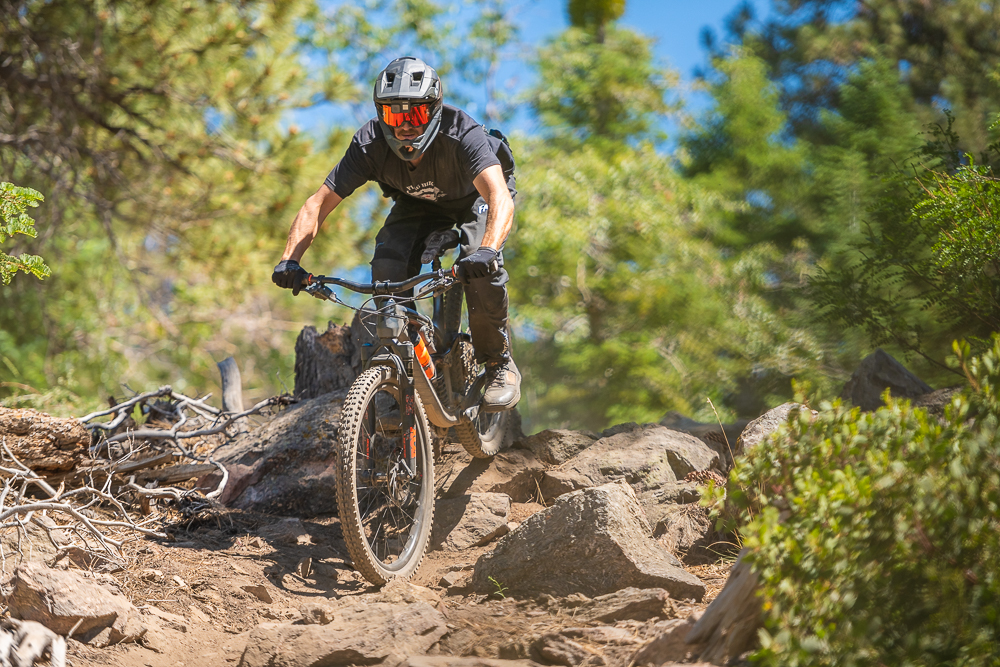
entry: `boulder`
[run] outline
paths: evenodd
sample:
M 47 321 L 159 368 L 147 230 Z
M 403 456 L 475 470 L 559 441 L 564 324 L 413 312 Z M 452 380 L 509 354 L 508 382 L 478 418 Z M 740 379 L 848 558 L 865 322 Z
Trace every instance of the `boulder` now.
M 626 620 L 646 621 L 656 617 L 665 618 L 673 612 L 669 593 L 661 588 L 638 589 L 632 586 L 618 591 L 596 597 L 573 609 L 573 621 L 611 623 Z
M 59 418 L 31 409 L 13 409 L 0 407 L 0 436 L 21 463 L 41 474 L 69 471 L 76 467 L 86 455 L 91 442 L 91 435 L 76 418 Z
M 728 471 L 732 466 L 732 450 L 734 450 L 736 441 L 748 423 L 748 420 L 737 420 L 732 423 L 720 425 L 719 423 L 701 423 L 686 417 L 675 411 L 670 411 L 659 421 L 661 425 L 676 431 L 687 433 L 701 440 L 720 455 L 720 460 Z
M 584 646 L 570 638 L 559 633 L 545 633 L 530 642 L 529 655 L 541 663 L 552 665 L 561 665 L 565 667 L 575 667 L 586 662 L 601 665 L 605 664 L 603 657 L 597 652 Z
M 655 517 L 649 517 L 653 527 L 653 535 L 663 547 L 688 564 L 698 564 L 714 562 L 725 549 L 727 542 L 724 535 L 717 532 L 706 508 L 694 503 L 683 505 L 659 505 L 660 512 Z
M 531 451 L 539 461 L 552 465 L 560 465 L 593 444 L 599 438 L 595 433 L 558 429 L 544 431 L 522 439 L 514 443 L 513 447 Z
M 666 589 L 672 597 L 701 599 L 705 590 L 703 583 L 680 567 L 675 558 L 649 537 L 651 528 L 630 486 L 624 480 L 564 495 L 551 507 L 528 518 L 514 531 L 502 539 L 494 549 L 480 557 L 475 566 L 472 583 L 475 589 L 485 593 L 495 590 L 496 581 L 511 593 L 547 593 L 558 596 L 580 593 L 591 597 L 614 592 L 629 587 Z
M 336 442 L 342 401 L 346 394 L 342 392 L 328 394 L 299 403 L 281 412 L 271 420 L 243 434 L 217 450 L 213 459 L 225 465 L 229 473 L 229 479 L 220 500 L 223 504 L 240 509 L 292 516 L 309 517 L 337 512 L 334 490 L 337 476 Z M 198 481 L 201 488 L 218 486 L 219 476 L 215 473 Z
M 886 389 L 890 390 L 892 396 L 896 398 L 915 398 L 934 391 L 931 387 L 914 375 L 888 353 L 879 348 L 862 361 L 842 390 L 841 397 L 865 411 L 872 411 L 884 405 L 881 396 Z
M 556 468 L 545 472 L 541 485 L 541 493 L 547 501 L 571 491 L 597 486 L 620 479 L 629 483 L 640 493 L 675 482 L 694 470 L 705 470 L 719 465 L 719 455 L 695 437 L 654 424 L 648 424 L 605 437 Z
M 135 641 L 143 637 L 147 629 L 136 607 L 126 598 L 75 571 L 53 569 L 37 563 L 25 563 L 15 569 L 12 584 L 12 592 L 7 599 L 9 612 L 13 618 L 38 622 L 63 637 L 73 631 L 72 637 L 82 642 L 102 646 Z
M 268 542 L 275 546 L 283 545 L 296 546 L 303 546 L 313 544 L 313 540 L 300 519 L 294 518 L 285 518 L 276 522 L 260 527 L 257 531 L 258 535 Z
M 463 450 L 449 455 L 435 465 L 435 482 L 438 498 L 455 498 L 474 493 L 502 493 L 507 495 L 515 502 L 528 502 L 537 497 L 538 484 L 546 468 L 529 450 L 510 449 L 499 453 L 490 459 L 473 458 Z
M 659 666 L 685 662 L 697 657 L 704 645 L 691 645 L 686 642 L 687 637 L 694 627 L 701 614 L 697 612 L 684 619 L 674 619 L 651 641 L 637 651 L 629 663 L 641 667 L 646 665 Z M 695 667 L 694 664 L 687 667 Z
M 432 656 L 411 656 L 398 667 L 540 667 L 539 663 L 528 660 L 511 660 L 495 659 L 471 656 L 465 657 L 438 655 Z
M 387 666 L 399 665 L 408 655 L 425 653 L 447 633 L 446 619 L 441 613 L 425 602 L 397 604 L 359 600 L 335 609 L 336 622 L 323 625 L 319 624 L 265 623 L 250 632 L 245 650 L 239 663 L 239 667 L 302 667 L 383 664 Z
M 685 504 L 698 502 L 702 496 L 697 482 L 680 481 L 682 482 L 668 483 L 656 489 L 639 494 L 638 497 L 651 523 L 655 525 L 655 520 L 651 511 L 655 507 L 668 504 Z
M 472 493 L 471 495 L 437 501 L 435 507 L 434 524 L 431 539 L 432 549 L 441 549 L 447 551 L 456 551 L 486 544 L 508 532 L 507 521 L 510 513 L 511 499 L 506 494 L 494 493 Z
M 951 402 L 964 388 L 962 385 L 937 390 L 919 397 L 913 400 L 914 407 L 920 407 L 926 409 L 928 413 L 937 416 L 943 416 L 944 410 Z
M 744 430 L 737 441 L 734 453 L 738 456 L 755 447 L 777 430 L 780 426 L 788 421 L 790 415 L 804 406 L 790 401 L 768 411 L 756 419 L 751 421 Z

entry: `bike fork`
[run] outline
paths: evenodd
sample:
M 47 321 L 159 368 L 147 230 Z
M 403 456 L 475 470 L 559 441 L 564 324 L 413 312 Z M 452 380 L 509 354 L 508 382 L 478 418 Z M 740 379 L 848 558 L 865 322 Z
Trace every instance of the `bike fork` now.
M 404 407 L 402 416 L 404 459 L 408 472 L 412 478 L 417 476 L 416 450 L 417 446 L 416 419 L 415 408 L 415 388 L 413 383 L 406 383 L 406 387 L 402 390 Z

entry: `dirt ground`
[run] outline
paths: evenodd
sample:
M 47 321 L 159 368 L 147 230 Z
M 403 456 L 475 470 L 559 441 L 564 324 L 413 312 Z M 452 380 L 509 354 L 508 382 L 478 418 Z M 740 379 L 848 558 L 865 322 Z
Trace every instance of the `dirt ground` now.
M 129 545 L 132 561 L 127 569 L 113 574 L 134 604 L 161 627 L 144 645 L 132 644 L 98 649 L 70 640 L 69 658 L 74 666 L 177 667 L 236 664 L 243 653 L 249 632 L 261 623 L 299 619 L 302 605 L 377 592 L 353 570 L 336 516 L 300 520 L 302 531 L 286 531 L 289 522 L 280 517 L 216 508 L 174 528 L 171 540 L 142 539 Z M 535 599 L 515 599 L 439 587 L 442 576 L 453 571 L 471 571 L 478 558 L 490 545 L 458 552 L 430 552 L 411 583 L 429 588 L 449 623 L 449 632 L 433 651 L 439 654 L 488 657 L 515 657 L 517 643 L 532 635 L 580 626 L 571 604 L 542 595 Z M 611 637 L 576 629 L 575 641 L 599 649 L 609 667 L 626 667 L 637 648 L 657 634 L 669 617 L 639 621 L 619 621 L 616 626 L 625 630 Z M 671 601 L 670 618 L 682 618 L 705 607 L 724 585 L 732 561 L 689 567 L 709 588 L 703 602 Z M 513 504 L 511 520 L 519 522 L 544 508 L 537 503 Z

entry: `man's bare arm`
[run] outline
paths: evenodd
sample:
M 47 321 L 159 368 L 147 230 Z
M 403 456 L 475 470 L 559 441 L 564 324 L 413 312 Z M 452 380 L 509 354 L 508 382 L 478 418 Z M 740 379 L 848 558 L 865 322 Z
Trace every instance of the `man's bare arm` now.
M 489 207 L 485 233 L 481 245 L 498 251 L 511 231 L 513 221 L 514 205 L 500 165 L 493 165 L 480 172 L 474 180 L 474 184 L 480 194 L 486 201 Z
M 298 262 L 317 236 L 320 227 L 327 217 L 339 204 L 343 199 L 325 184 L 320 187 L 318 191 L 309 197 L 300 209 L 290 229 L 284 252 L 281 259 L 286 260 L 290 259 Z

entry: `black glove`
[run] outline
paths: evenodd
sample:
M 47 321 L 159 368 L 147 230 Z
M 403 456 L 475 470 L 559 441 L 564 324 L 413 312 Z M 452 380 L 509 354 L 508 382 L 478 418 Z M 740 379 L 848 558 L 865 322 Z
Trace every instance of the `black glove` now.
M 497 259 L 499 254 L 498 251 L 486 246 L 481 246 L 478 250 L 457 262 L 461 268 L 463 281 L 468 282 L 469 280 L 490 277 L 498 271 L 499 267 Z
M 304 280 L 311 274 L 306 271 L 294 260 L 283 260 L 276 265 L 272 274 L 272 281 L 281 288 L 292 289 L 293 295 L 297 295 L 302 288 Z

